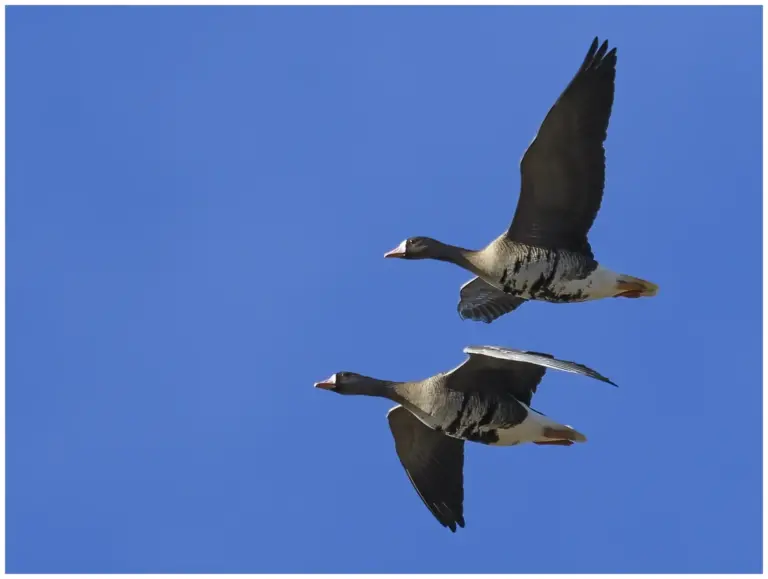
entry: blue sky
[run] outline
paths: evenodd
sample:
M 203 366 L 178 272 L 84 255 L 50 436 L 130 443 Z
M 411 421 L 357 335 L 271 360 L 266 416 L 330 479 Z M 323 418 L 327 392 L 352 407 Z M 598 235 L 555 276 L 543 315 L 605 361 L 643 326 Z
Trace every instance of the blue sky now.
M 761 8 L 73 8 L 9 7 L 7 11 L 7 570 L 23 572 L 758 572 L 762 563 L 761 298 Z M 607 142 L 607 193 L 590 237 L 596 255 L 605 266 L 659 283 L 657 298 L 566 305 L 530 304 L 489 326 L 461 321 L 454 308 L 467 272 L 443 263 L 384 260 L 381 255 L 409 235 L 427 235 L 468 247 L 482 247 L 507 227 L 517 200 L 520 158 L 552 103 L 576 70 L 595 34 L 619 47 L 616 99 Z M 590 365 L 619 383 L 619 389 L 564 373 L 548 373 L 533 406 L 587 434 L 589 443 L 581 446 L 496 448 L 468 444 L 465 470 L 467 527 L 454 535 L 441 527 L 421 503 L 398 463 L 385 417 L 387 401 L 333 395 L 312 388 L 313 382 L 343 369 L 394 380 L 422 378 L 460 364 L 467 344 L 489 344 L 543 351 Z

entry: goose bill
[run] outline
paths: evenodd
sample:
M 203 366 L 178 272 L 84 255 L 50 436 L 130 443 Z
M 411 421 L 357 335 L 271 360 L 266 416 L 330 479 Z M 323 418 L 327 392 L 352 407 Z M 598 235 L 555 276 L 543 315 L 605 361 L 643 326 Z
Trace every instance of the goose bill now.
M 325 380 L 315 383 L 314 386 L 318 388 L 330 390 L 334 388 L 336 384 L 336 376 L 335 374 Z
M 406 241 L 404 241 L 396 248 L 391 250 L 384 254 L 384 258 L 403 258 L 406 254 Z

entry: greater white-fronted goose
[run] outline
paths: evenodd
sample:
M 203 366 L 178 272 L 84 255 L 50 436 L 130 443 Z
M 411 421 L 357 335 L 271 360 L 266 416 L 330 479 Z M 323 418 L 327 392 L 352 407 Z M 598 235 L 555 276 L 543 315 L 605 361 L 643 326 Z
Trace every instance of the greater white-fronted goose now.
M 386 398 L 398 404 L 387 415 L 399 459 L 415 489 L 425 504 L 440 523 L 455 532 L 457 526 L 464 527 L 463 506 L 463 483 L 464 441 L 503 446 L 532 442 L 536 444 L 569 446 L 576 442 L 586 442 L 586 437 L 571 427 L 557 422 L 530 407 L 532 397 L 547 368 L 580 374 L 615 385 L 608 378 L 581 364 L 555 359 L 552 355 L 491 346 L 470 346 L 463 350 L 470 356 L 457 368 L 419 381 L 399 382 L 381 380 L 350 372 L 339 372 L 314 386 L 347 395 L 366 395 Z
M 407 259 L 435 259 L 454 263 L 478 276 L 461 288 L 458 310 L 462 318 L 489 323 L 503 314 L 513 311 L 526 300 L 539 300 L 557 303 L 569 303 L 613 297 L 655 296 L 659 286 L 642 279 L 614 272 L 601 266 L 594 258 L 587 236 L 601 205 L 605 179 L 605 141 L 613 102 L 617 59 L 615 47 L 609 51 L 607 40 L 600 46 L 595 38 L 579 70 L 546 116 L 536 136 L 521 160 L 521 188 L 516 212 L 508 230 L 482 250 L 475 251 L 445 244 L 427 237 L 408 238 L 384 256 Z

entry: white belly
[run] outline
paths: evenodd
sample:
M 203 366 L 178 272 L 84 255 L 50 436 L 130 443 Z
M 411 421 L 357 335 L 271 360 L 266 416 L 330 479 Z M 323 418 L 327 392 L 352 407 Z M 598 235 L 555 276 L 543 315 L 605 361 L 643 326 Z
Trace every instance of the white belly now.
M 614 272 L 605 268 L 598 266 L 590 275 L 583 279 L 557 281 L 552 284 L 553 291 L 558 294 L 571 294 L 581 292 L 584 296 L 584 301 L 604 298 L 614 296 L 617 292 L 617 280 L 619 276 Z
M 503 429 L 497 429 L 496 432 L 499 438 L 493 445 L 506 446 L 544 440 L 543 431 L 545 427 L 549 427 L 561 429 L 566 427 L 531 409 L 524 405 L 528 411 L 526 419 L 520 424 L 511 428 Z
M 611 297 L 617 294 L 616 282 L 620 276 L 614 272 L 599 266 L 586 277 L 581 279 L 569 279 L 569 273 L 567 264 L 559 263 L 549 287 L 541 287 L 540 279 L 551 274 L 551 264 L 543 261 L 534 261 L 522 266 L 519 271 L 503 284 L 496 280 L 495 287 L 503 290 L 505 285 L 509 288 L 508 292 L 526 299 L 542 299 L 546 301 L 560 301 L 556 299 L 549 299 L 547 295 L 562 296 L 572 296 L 566 301 L 586 301 Z M 537 288 L 535 294 L 530 293 L 532 288 Z

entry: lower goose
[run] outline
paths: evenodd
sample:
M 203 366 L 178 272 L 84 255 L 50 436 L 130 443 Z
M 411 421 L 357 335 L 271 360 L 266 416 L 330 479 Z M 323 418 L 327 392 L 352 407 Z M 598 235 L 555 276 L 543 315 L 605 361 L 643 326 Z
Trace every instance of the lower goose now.
M 586 442 L 586 437 L 570 426 L 558 423 L 530 407 L 533 395 L 548 368 L 584 375 L 617 386 L 612 381 L 584 365 L 556 359 L 552 355 L 491 346 L 471 346 L 464 349 L 469 358 L 455 369 L 419 381 L 396 382 L 377 379 L 350 372 L 339 372 L 314 386 L 341 394 L 375 396 L 389 399 L 399 404 L 388 412 L 387 416 L 399 459 L 415 489 L 425 504 L 440 523 L 454 532 L 465 524 L 463 513 L 463 479 L 464 441 L 503 446 L 527 443 L 569 446 L 576 442 Z

